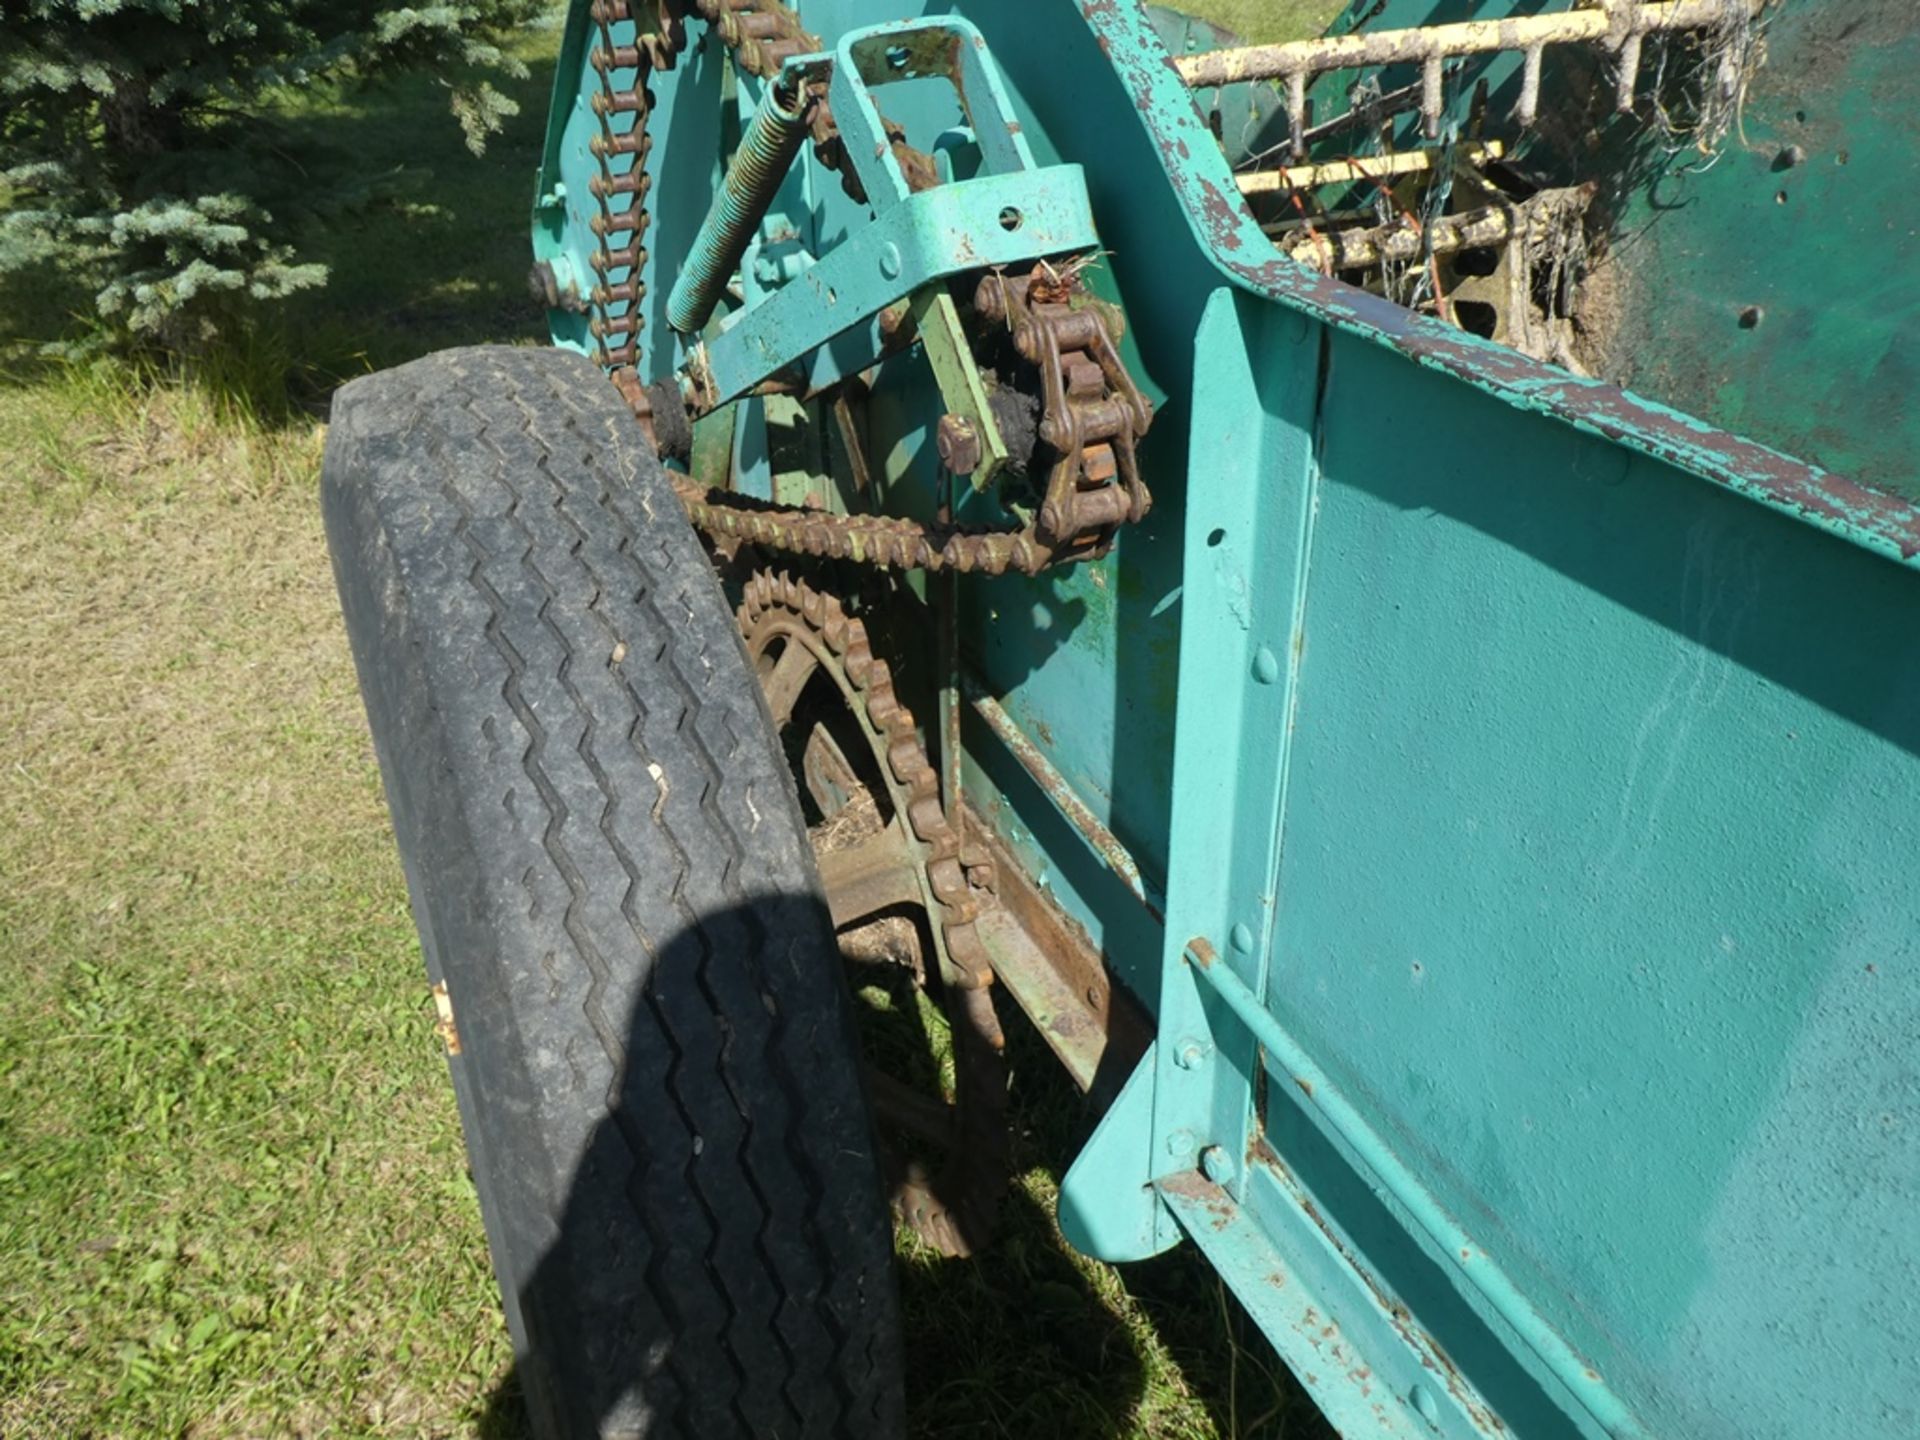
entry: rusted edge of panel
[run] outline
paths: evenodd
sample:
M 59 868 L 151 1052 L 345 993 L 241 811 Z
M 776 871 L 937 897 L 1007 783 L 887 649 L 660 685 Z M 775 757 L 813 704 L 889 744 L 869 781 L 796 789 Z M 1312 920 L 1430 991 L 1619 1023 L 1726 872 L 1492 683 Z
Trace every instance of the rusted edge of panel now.
M 1396 1386 L 1375 1370 L 1375 1361 L 1336 1317 L 1335 1308 L 1285 1259 L 1274 1240 L 1225 1190 L 1197 1173 L 1182 1173 L 1156 1182 L 1157 1192 L 1267 1333 L 1312 1400 L 1344 1433 L 1405 1439 L 1437 1433 L 1412 1395 L 1396 1394 Z M 1408 1359 L 1424 1375 L 1432 1366 L 1415 1351 Z M 1498 1432 L 1476 1426 L 1478 1433 L 1497 1436 Z
M 1029 880 L 1020 862 L 971 807 L 967 810 L 970 838 L 984 845 L 994 859 L 998 905 L 985 910 L 976 924 L 1004 993 L 1017 1002 L 1072 1077 L 1102 1111 L 1110 1103 L 1147 1049 L 1154 1032 L 1149 1019 L 1127 992 L 1114 984 L 1101 954 L 1083 928 L 1066 915 Z

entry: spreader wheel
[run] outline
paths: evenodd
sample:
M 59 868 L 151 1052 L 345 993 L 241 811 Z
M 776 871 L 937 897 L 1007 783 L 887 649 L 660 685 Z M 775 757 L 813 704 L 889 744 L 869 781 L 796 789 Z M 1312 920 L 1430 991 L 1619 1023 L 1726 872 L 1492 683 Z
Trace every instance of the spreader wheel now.
M 472 1169 L 535 1433 L 543 1439 L 900 1436 L 904 1422 L 891 1240 L 849 1003 L 800 808 L 720 586 L 657 461 L 614 391 L 584 356 L 502 346 L 446 352 L 350 384 L 336 397 L 323 470 L 324 509 L 334 565 L 462 1114 Z

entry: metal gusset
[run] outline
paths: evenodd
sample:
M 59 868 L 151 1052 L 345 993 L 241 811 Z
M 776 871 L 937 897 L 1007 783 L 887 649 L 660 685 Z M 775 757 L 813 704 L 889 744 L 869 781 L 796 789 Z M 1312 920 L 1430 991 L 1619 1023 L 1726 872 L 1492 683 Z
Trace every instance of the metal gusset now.
M 1421 65 L 1421 112 L 1427 137 L 1437 139 L 1444 102 L 1444 62 L 1450 58 L 1516 51 L 1524 55 L 1522 87 L 1514 118 L 1524 127 L 1532 124 L 1537 112 L 1543 51 L 1551 44 L 1599 43 L 1616 53 L 1618 74 L 1617 104 L 1624 110 L 1632 107 L 1643 39 L 1650 34 L 1688 30 L 1714 30 L 1753 19 L 1768 0 L 1604 0 L 1593 8 L 1493 21 L 1474 21 L 1221 50 L 1175 58 L 1175 67 L 1189 85 L 1200 88 L 1263 80 L 1283 81 L 1296 157 L 1305 153 L 1306 86 L 1316 76 L 1339 70 L 1409 64 Z
M 783 92 L 779 84 L 771 84 L 749 123 L 707 215 L 690 248 L 668 298 L 666 316 L 674 331 L 695 336 L 702 330 L 729 285 L 759 225 L 808 133 L 807 114 L 809 103 L 803 92 Z

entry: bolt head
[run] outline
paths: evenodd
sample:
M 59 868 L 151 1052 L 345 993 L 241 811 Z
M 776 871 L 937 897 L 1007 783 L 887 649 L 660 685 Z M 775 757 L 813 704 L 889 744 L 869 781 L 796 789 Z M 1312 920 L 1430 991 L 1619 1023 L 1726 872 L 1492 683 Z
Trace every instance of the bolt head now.
M 1193 1133 L 1186 1129 L 1176 1129 L 1167 1135 L 1165 1143 L 1169 1157 L 1177 1162 L 1186 1163 L 1191 1161 L 1197 1148 L 1197 1142 Z
M 982 449 L 977 431 L 966 417 L 949 413 L 941 418 L 936 431 L 936 449 L 944 466 L 952 473 L 959 475 L 971 474 L 980 465 Z
M 1207 1179 L 1218 1185 L 1224 1186 L 1230 1183 L 1235 1175 L 1235 1167 L 1231 1158 L 1223 1147 L 1216 1145 L 1207 1147 L 1201 1154 L 1201 1168 Z
M 1181 1043 L 1175 1054 L 1175 1063 L 1178 1068 L 1189 1071 L 1196 1069 L 1211 1055 L 1212 1046 L 1206 1042 L 1196 1039 L 1189 1039 Z

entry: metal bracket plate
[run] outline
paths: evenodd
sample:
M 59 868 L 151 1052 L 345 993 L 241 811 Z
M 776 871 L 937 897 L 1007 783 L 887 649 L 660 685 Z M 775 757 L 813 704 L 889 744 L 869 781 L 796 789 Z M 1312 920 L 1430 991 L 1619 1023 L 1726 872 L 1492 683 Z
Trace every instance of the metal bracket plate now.
M 714 338 L 695 348 L 687 363 L 699 383 L 703 410 L 740 397 L 791 366 L 800 367 L 808 392 L 872 365 L 881 356 L 883 340 L 873 319 L 888 305 L 931 283 L 974 269 L 1016 266 L 1049 255 L 1089 248 L 1097 243 L 1083 172 L 1076 164 L 1012 174 L 986 176 L 924 191 L 878 213 L 869 229 L 843 243 L 777 293 L 738 313 Z M 1011 226 L 1001 216 L 1018 217 Z

